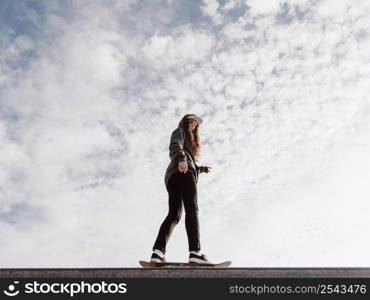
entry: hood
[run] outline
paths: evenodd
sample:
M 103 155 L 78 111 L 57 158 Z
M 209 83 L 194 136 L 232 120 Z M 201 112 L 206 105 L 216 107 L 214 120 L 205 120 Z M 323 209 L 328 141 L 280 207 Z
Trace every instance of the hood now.
M 179 127 L 181 127 L 185 132 L 186 128 L 186 124 L 187 118 L 192 117 L 196 119 L 199 119 L 201 124 L 202 120 L 202 119 L 195 114 L 186 114 L 186 116 L 185 114 L 179 123 Z M 199 125 L 198 123 L 197 128 Z

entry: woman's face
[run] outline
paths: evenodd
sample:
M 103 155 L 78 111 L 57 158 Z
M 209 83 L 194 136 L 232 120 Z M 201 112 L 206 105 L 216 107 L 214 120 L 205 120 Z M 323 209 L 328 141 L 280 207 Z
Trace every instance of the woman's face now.
M 197 124 L 198 124 L 196 120 L 192 119 L 188 119 L 188 121 L 189 127 L 191 131 L 194 131 L 195 127 L 196 129 Z

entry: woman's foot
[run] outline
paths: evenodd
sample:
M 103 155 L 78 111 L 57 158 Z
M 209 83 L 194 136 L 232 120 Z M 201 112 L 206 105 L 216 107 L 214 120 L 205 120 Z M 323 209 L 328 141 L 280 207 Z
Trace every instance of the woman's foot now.
M 162 251 L 155 249 L 152 254 L 150 261 L 150 262 L 157 263 L 162 263 L 166 262 L 166 260 Z
M 190 252 L 189 257 L 189 263 L 207 264 L 208 264 L 212 263 L 208 261 L 207 257 L 203 254 L 192 252 Z

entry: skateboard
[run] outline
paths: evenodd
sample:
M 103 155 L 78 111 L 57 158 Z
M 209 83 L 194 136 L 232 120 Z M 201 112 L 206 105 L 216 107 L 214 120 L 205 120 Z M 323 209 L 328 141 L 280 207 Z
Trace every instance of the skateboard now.
M 146 268 L 161 267 L 206 267 L 213 268 L 211 267 L 218 268 L 225 268 L 230 266 L 232 262 L 231 261 L 227 261 L 219 263 L 196 263 L 176 262 L 168 262 L 160 263 L 143 261 L 139 261 L 139 263 L 142 267 Z

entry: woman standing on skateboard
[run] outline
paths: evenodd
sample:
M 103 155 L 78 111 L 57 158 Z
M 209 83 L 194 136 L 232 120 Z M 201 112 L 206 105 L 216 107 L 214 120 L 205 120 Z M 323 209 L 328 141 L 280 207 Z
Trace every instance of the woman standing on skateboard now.
M 172 132 L 169 148 L 169 154 L 171 161 L 166 171 L 165 178 L 165 182 L 169 197 L 169 210 L 167 215 L 160 227 L 158 235 L 153 247 L 153 252 L 150 262 L 166 262 L 165 258 L 166 246 L 175 225 L 178 224 L 182 214 L 182 206 L 184 203 L 185 213 L 185 223 L 189 247 L 189 263 L 209 263 L 205 255 L 200 253 L 199 221 L 198 220 L 197 190 L 198 174 L 204 172 L 209 174 L 211 167 L 206 166 L 197 166 L 196 162 L 200 154 L 200 139 L 198 133 L 199 126 L 203 120 L 194 114 L 187 114 L 181 120 L 177 129 Z

